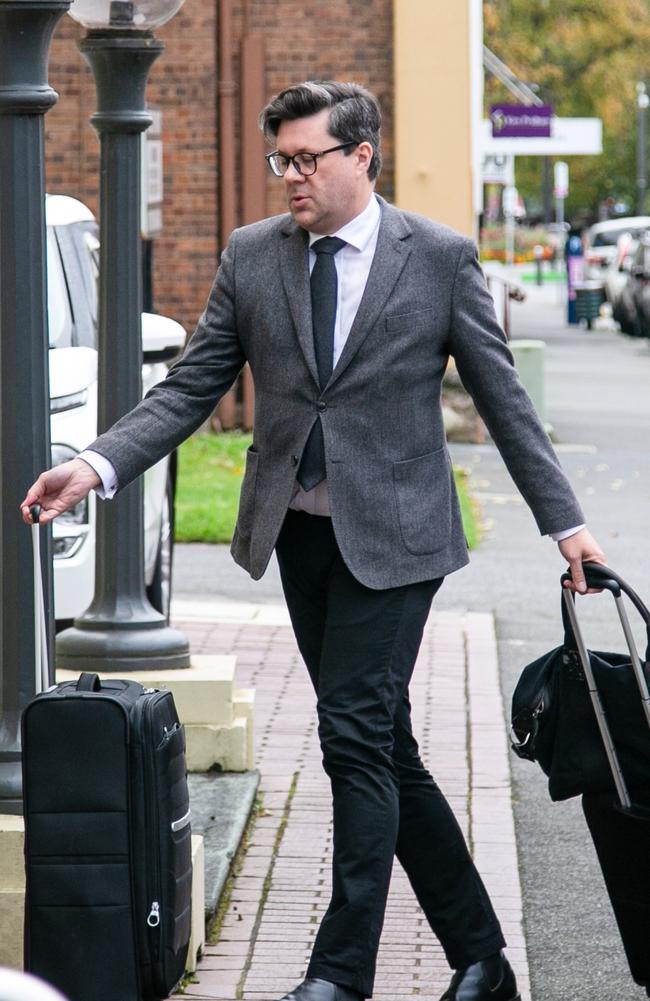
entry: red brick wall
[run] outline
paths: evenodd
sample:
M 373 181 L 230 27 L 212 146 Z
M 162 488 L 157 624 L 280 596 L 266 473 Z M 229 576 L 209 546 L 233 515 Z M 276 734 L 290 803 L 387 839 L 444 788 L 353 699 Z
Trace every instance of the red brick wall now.
M 147 94 L 150 104 L 162 108 L 164 151 L 164 230 L 154 243 L 154 294 L 156 310 L 176 317 L 191 331 L 201 311 L 214 275 L 219 253 L 217 31 L 217 0 L 188 0 L 177 16 L 155 34 L 165 42 L 166 51 L 153 67 Z M 384 115 L 384 169 L 377 189 L 390 199 L 393 192 L 392 118 L 392 0 L 328 0 L 327 4 L 302 0 L 240 0 L 233 4 L 233 55 L 236 80 L 240 39 L 247 32 L 262 32 L 265 48 L 265 80 L 268 97 L 291 83 L 309 78 L 336 78 L 361 82 L 379 95 Z M 92 75 L 75 44 L 83 30 L 67 16 L 59 25 L 51 50 L 50 81 L 61 97 L 58 105 L 46 116 L 47 190 L 70 194 L 82 199 L 97 212 L 98 139 L 88 121 L 96 105 Z M 282 184 L 269 175 L 267 181 L 267 212 L 271 214 L 284 211 Z

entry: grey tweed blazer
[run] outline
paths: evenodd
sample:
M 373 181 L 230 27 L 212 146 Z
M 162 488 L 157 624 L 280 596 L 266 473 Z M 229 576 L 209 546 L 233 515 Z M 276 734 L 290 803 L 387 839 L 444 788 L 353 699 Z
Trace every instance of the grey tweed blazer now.
M 207 419 L 246 361 L 251 364 L 256 396 L 254 441 L 247 454 L 237 525 L 232 545 L 233 558 L 257 580 L 266 569 L 293 492 L 298 464 L 313 422 L 322 421 L 332 522 L 342 556 L 356 579 L 376 590 L 445 575 L 467 563 L 467 552 L 445 436 L 440 403 L 441 383 L 450 353 L 542 533 L 560 531 L 583 522 L 583 515 L 532 405 L 517 376 L 472 241 L 443 226 L 380 201 L 382 212 L 376 252 L 364 294 L 346 345 L 324 391 L 319 386 L 312 338 L 307 236 L 288 216 L 276 217 L 236 230 L 229 241 L 203 314 L 182 358 L 171 368 L 168 376 L 133 410 L 90 446 L 113 462 L 121 488 L 177 446 Z

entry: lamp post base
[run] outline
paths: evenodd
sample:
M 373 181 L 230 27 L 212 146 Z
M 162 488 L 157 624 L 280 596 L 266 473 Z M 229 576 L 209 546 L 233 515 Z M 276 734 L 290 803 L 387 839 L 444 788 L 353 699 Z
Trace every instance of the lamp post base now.
M 157 669 L 182 669 L 190 667 L 190 653 L 188 641 L 180 631 L 166 625 L 138 623 L 136 629 L 119 623 L 94 623 L 86 626 L 82 620 L 77 620 L 76 625 L 61 632 L 56 639 L 56 668 L 104 673 L 126 672 Z

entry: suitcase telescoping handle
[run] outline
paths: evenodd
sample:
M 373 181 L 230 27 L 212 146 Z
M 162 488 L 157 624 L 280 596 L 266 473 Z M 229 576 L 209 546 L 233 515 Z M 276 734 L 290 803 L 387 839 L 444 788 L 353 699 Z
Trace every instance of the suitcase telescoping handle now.
M 588 586 L 610 591 L 613 595 L 628 649 L 645 716 L 650 728 L 650 695 L 643 665 L 638 653 L 623 600 L 624 593 L 636 608 L 645 622 L 648 636 L 648 647 L 650 651 L 650 612 L 635 591 L 617 574 L 605 565 L 584 562 L 583 568 Z M 632 804 L 618 759 L 596 683 L 589 655 L 580 628 L 575 607 L 575 593 L 563 587 L 564 607 L 578 654 L 586 679 L 590 697 L 622 810 L 632 811 Z M 572 579 L 569 571 L 561 576 L 561 583 Z
M 35 651 L 35 695 L 47 690 L 50 684 L 49 675 L 47 633 L 41 563 L 40 536 L 40 528 L 39 524 L 41 509 L 40 504 L 34 504 L 30 506 L 33 553 Z

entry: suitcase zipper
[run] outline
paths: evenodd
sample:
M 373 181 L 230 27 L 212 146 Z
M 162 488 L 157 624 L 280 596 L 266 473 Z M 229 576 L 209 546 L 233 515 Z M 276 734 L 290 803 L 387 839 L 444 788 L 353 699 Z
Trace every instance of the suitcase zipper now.
M 150 844 L 157 844 L 159 837 L 159 830 L 154 762 L 151 735 L 152 724 L 151 719 L 155 694 L 151 693 L 143 707 L 143 717 L 147 724 L 147 736 L 143 735 L 143 754 L 148 780 L 146 786 L 152 794 L 146 798 L 146 824 L 149 834 L 148 840 Z M 160 905 L 160 876 L 158 862 L 158 849 L 153 851 L 150 861 L 151 869 L 151 881 L 149 885 L 151 905 L 147 920 L 148 927 L 152 929 L 159 928 L 161 922 Z M 149 935 L 152 951 L 157 961 L 159 959 L 160 945 L 160 933 Z
M 152 928 L 158 927 L 160 923 L 160 905 L 158 901 L 152 901 L 150 912 L 147 918 L 147 925 Z

